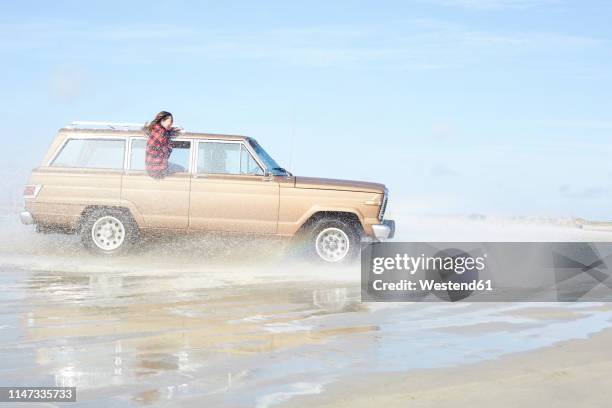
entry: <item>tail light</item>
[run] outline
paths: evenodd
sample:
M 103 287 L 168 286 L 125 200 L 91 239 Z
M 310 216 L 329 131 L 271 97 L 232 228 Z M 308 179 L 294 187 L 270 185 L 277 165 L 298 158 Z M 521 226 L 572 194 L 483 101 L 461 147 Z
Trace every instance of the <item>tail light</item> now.
M 24 189 L 23 196 L 24 199 L 31 199 L 36 198 L 42 186 L 40 185 L 26 185 Z

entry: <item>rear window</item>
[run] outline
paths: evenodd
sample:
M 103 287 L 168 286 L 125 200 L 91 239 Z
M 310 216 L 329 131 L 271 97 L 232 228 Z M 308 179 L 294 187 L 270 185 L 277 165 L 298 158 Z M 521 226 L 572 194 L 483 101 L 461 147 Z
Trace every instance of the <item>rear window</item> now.
M 68 167 L 89 168 L 112 169 L 123 169 L 125 149 L 125 141 L 113 139 L 69 139 L 60 152 L 50 165 L 54 167 Z

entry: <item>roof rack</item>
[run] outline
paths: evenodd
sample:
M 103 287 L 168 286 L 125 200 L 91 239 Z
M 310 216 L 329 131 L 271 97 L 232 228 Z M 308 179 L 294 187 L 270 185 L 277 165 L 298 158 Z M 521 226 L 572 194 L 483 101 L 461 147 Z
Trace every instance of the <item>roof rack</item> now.
M 69 129 L 80 128 L 109 128 L 115 130 L 138 130 L 143 129 L 144 123 L 133 123 L 111 122 L 104 122 L 82 121 L 74 121 L 65 127 Z

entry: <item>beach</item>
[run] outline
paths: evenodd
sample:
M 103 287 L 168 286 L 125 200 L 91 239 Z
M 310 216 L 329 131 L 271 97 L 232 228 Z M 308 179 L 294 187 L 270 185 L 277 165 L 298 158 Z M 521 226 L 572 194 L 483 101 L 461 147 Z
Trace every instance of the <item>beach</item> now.
M 0 320 L 0 383 L 6 386 L 76 386 L 77 406 L 278 407 L 324 406 L 335 407 L 388 406 L 392 407 L 499 406 L 606 406 L 605 391 L 610 386 L 612 309 L 609 303 L 469 303 L 361 303 L 359 264 L 342 267 L 321 266 L 286 257 L 279 241 L 232 238 L 186 237 L 145 243 L 142 249 L 124 257 L 108 259 L 92 256 L 79 246 L 78 237 L 53 234 L 37 234 L 8 215 L 2 219 L 4 244 L 0 256 L 1 315 Z M 401 228 L 397 239 L 452 240 L 607 240 L 607 231 L 585 231 L 571 226 L 509 221 L 476 221 L 464 218 L 428 218 L 397 215 Z
M 612 354 L 609 346 L 612 339 L 612 330 L 608 329 L 584 339 L 567 341 L 529 352 L 516 353 L 485 362 L 450 368 L 419 370 L 408 373 L 387 373 L 376 375 L 348 378 L 329 386 L 325 392 L 312 396 L 300 396 L 281 406 L 286 407 L 314 406 L 319 407 L 369 407 L 374 406 L 397 407 L 455 407 L 460 406 L 483 407 L 574 407 L 578 406 L 609 407 L 609 391 L 612 386 Z

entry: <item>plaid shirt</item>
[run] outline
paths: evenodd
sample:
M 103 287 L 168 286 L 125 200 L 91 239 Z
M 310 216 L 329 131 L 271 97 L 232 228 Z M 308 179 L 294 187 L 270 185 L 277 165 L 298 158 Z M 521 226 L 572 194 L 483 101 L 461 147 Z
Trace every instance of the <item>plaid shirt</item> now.
M 172 151 L 170 132 L 165 129 L 160 125 L 156 123 L 150 131 L 147 143 L 146 150 L 145 166 L 148 173 L 151 177 L 158 178 L 163 178 L 168 167 L 168 159 Z

